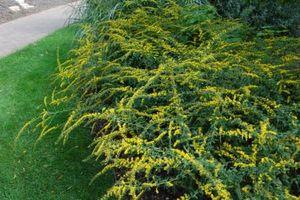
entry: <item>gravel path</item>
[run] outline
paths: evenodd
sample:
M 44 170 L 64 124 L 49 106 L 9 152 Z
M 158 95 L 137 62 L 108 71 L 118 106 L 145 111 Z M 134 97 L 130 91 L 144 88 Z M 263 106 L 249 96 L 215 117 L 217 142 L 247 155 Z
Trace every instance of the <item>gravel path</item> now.
M 34 8 L 24 9 L 20 7 L 20 11 L 13 11 L 8 8 L 11 6 L 19 6 L 19 5 L 16 0 L 0 0 L 0 24 L 20 17 L 35 13 L 54 7 L 72 2 L 77 1 L 75 0 L 25 0 L 25 4 L 26 3 L 35 7 Z

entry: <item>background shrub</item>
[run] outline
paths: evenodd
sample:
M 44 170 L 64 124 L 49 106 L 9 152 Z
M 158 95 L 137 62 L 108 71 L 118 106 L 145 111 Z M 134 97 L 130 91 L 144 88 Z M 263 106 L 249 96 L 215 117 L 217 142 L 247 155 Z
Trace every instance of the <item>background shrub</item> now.
M 300 36 L 300 2 L 296 0 L 272 0 L 274 1 L 266 0 L 211 0 L 211 3 L 217 7 L 219 13 L 223 16 L 231 18 L 240 18 L 250 24 L 255 26 L 259 28 L 267 28 L 284 29 L 289 30 L 292 34 Z
M 257 37 L 247 25 L 236 21 L 220 19 L 217 15 L 214 7 L 208 5 L 186 4 L 173 0 L 125 0 L 114 12 L 114 17 L 85 27 L 84 36 L 80 40 L 80 46 L 74 50 L 70 59 L 60 67 L 57 77 L 61 87 L 54 91 L 51 97 L 45 100 L 45 109 L 36 123 L 41 130 L 41 137 L 55 129 L 62 129 L 61 139 L 66 141 L 70 133 L 80 125 L 89 126 L 95 138 L 93 156 L 97 158 L 104 158 L 105 167 L 99 174 L 113 169 L 116 174 L 116 182 L 104 198 L 114 196 L 120 199 L 148 199 L 168 197 L 174 199 L 297 199 L 299 195 L 299 156 L 300 104 L 299 39 L 284 37 Z M 53 124 L 55 118 L 61 117 L 61 112 L 69 115 L 64 124 Z

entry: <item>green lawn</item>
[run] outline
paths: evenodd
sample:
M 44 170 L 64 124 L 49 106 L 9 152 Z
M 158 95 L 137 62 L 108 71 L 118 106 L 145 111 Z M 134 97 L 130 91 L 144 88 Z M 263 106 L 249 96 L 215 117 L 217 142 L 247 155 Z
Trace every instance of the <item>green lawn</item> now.
M 37 115 L 42 106 L 44 96 L 51 92 L 51 74 L 55 73 L 55 69 L 57 62 L 57 49 L 59 49 L 61 59 L 66 58 L 68 50 L 72 48 L 76 27 L 71 27 L 61 30 L 46 38 L 16 53 L 5 58 L 0 59 L 0 200 L 10 199 L 15 200 L 56 199 L 64 199 L 68 200 L 81 199 L 95 199 L 103 194 L 103 191 L 109 187 L 111 178 L 110 176 L 101 177 L 90 186 L 89 182 L 99 169 L 99 164 L 92 161 L 86 162 L 81 161 L 89 155 L 90 134 L 73 134 L 66 146 L 53 144 L 57 138 L 58 134 L 53 134 L 41 142 L 34 146 L 37 134 L 31 133 L 27 133 L 21 137 L 17 143 L 14 142 L 17 133 L 26 121 Z

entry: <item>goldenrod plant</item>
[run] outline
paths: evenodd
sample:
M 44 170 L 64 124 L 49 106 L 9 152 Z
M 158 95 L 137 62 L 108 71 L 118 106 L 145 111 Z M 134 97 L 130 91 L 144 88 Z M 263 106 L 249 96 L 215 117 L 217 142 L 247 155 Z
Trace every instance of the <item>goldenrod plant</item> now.
M 300 95 L 299 38 L 277 36 L 267 32 L 258 35 L 251 27 L 238 21 L 222 19 L 217 15 L 215 7 L 198 3 L 184 4 L 174 0 L 125 0 L 120 3 L 120 9 L 115 9 L 114 18 L 99 21 L 97 25 L 88 24 L 83 27 L 84 36 L 79 39 L 79 47 L 73 50 L 70 59 L 61 65 L 56 76 L 60 85 L 45 101 L 45 108 L 41 116 L 31 123 L 41 130 L 41 137 L 55 129 L 63 130 L 60 139 L 66 142 L 73 130 L 80 126 L 89 127 L 94 138 L 92 156 L 97 159 L 101 159 L 105 167 L 94 178 L 108 171 L 115 171 L 116 179 L 114 184 L 103 198 L 132 199 L 170 198 L 177 199 L 299 199 Z M 68 115 L 63 124 L 53 123 L 55 118 L 60 118 L 63 113 Z

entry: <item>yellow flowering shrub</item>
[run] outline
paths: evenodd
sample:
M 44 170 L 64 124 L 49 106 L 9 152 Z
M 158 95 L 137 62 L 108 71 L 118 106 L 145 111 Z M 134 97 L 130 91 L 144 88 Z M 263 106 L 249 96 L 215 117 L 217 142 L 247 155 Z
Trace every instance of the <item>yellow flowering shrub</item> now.
M 41 137 L 55 128 L 60 128 L 62 132 L 61 139 L 66 141 L 70 133 L 77 127 L 83 125 L 89 127 L 95 138 L 93 156 L 103 160 L 104 168 L 97 176 L 111 170 L 117 173 L 117 178 L 113 186 L 103 199 L 113 196 L 119 199 L 148 199 L 155 196 L 183 199 L 294 199 L 299 198 L 300 97 L 299 38 L 284 37 L 256 36 L 255 32 L 246 25 L 236 21 L 219 19 L 213 7 L 205 5 L 193 5 L 185 6 L 173 0 L 125 0 L 113 19 L 98 22 L 97 26 L 89 25 L 84 26 L 84 36 L 80 39 L 78 48 L 73 50 L 71 59 L 60 66 L 57 78 L 60 85 L 45 102 L 46 106 L 37 125 L 42 129 Z M 68 117 L 63 124 L 54 124 L 52 119 L 61 117 L 61 113 L 67 113 Z

